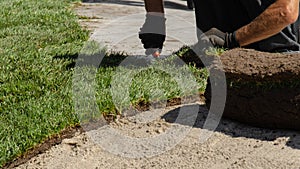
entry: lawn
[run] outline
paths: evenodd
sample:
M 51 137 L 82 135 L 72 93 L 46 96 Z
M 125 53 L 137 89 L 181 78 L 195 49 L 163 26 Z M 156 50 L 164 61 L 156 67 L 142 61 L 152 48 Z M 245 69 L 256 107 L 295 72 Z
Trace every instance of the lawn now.
M 78 117 L 74 110 L 72 95 L 72 84 L 75 60 L 84 44 L 88 39 L 89 32 L 83 30 L 78 23 L 78 18 L 72 10 L 72 0 L 2 0 L 0 4 L 2 8 L 0 12 L 0 131 L 0 167 L 19 156 L 33 147 L 66 128 L 79 124 L 81 120 L 98 118 L 100 114 L 82 114 Z M 97 86 L 95 94 L 100 113 L 107 115 L 114 115 L 120 113 L 131 106 L 135 106 L 142 102 L 146 104 L 150 102 L 181 97 L 187 95 L 191 95 L 204 91 L 207 77 L 207 71 L 203 69 L 197 69 L 193 64 L 183 66 L 181 71 L 187 70 L 193 73 L 193 77 L 187 76 L 182 79 L 196 78 L 197 85 L 183 92 L 178 86 L 171 75 L 160 69 L 174 69 L 173 64 L 166 65 L 170 61 L 162 62 L 141 71 L 136 69 L 117 67 L 119 61 L 126 57 L 120 54 L 110 54 L 105 57 L 103 63 L 97 71 Z M 134 77 L 129 89 L 129 102 L 121 103 L 116 106 L 112 100 L 111 83 L 117 69 L 121 69 Z M 187 50 L 183 50 L 177 54 L 181 55 Z M 190 88 L 188 82 L 185 87 Z M 121 87 L 126 84 L 120 83 Z
M 72 110 L 71 89 L 71 83 L 72 71 L 69 67 L 73 62 L 70 58 L 77 55 L 80 50 L 83 43 L 88 37 L 88 32 L 82 30 L 77 21 L 77 17 L 72 11 L 70 1 L 62 0 L 2 0 L 0 3 L 1 8 L 0 13 L 0 121 L 0 166 L 23 153 L 28 149 L 36 145 L 56 133 L 69 126 L 76 125 L 78 121 Z

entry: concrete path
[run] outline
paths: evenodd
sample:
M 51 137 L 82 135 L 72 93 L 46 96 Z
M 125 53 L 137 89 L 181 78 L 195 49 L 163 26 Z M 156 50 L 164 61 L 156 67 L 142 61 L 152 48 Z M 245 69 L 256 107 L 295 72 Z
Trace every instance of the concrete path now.
M 95 40 L 103 45 L 108 47 L 109 50 L 118 51 L 123 51 L 131 55 L 140 55 L 144 54 L 144 50 L 140 41 L 137 37 L 140 28 L 143 24 L 145 20 L 145 10 L 142 1 L 137 0 L 127 1 L 111 0 L 113 1 L 97 1 L 93 3 L 87 3 L 76 10 L 80 16 L 86 17 L 90 19 L 82 19 L 81 22 L 87 29 L 92 30 L 91 39 Z M 164 46 L 163 55 L 169 55 L 184 45 L 192 45 L 197 41 L 196 36 L 194 11 L 188 10 L 186 5 L 186 1 L 175 0 L 165 1 L 166 17 L 167 37 Z

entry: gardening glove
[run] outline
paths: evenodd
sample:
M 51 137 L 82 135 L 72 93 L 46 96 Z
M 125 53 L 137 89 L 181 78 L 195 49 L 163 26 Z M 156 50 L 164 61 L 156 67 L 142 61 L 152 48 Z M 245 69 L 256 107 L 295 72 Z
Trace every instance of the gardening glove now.
M 235 48 L 240 46 L 236 39 L 235 34 L 235 32 L 231 33 L 225 33 L 221 31 L 216 28 L 211 28 L 211 29 L 204 33 L 200 36 L 200 40 L 206 42 L 210 42 L 215 47 L 222 47 L 230 49 Z
M 141 28 L 140 27 L 139 38 L 140 38 L 144 48 L 146 49 L 146 55 L 153 54 L 153 53 L 155 50 L 159 50 L 160 51 L 156 51 L 160 53 L 163 47 L 163 44 L 165 40 L 166 34 L 166 30 L 165 26 L 166 18 L 165 18 L 163 13 L 158 13 L 150 12 L 146 14 L 146 17 L 145 22 Z

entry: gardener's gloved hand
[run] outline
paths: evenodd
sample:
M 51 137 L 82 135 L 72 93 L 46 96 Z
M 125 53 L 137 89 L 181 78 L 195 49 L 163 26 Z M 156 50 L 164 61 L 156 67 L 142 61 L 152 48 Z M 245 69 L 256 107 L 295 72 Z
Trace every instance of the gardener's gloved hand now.
M 236 39 L 235 34 L 235 32 L 231 33 L 225 33 L 221 31 L 216 28 L 211 28 L 211 29 L 204 33 L 200 36 L 200 40 L 206 42 L 210 42 L 215 47 L 222 47 L 230 49 L 240 46 Z
M 147 53 L 147 51 L 152 51 L 147 49 L 159 49 L 161 51 L 162 47 L 163 49 L 163 44 L 165 40 L 166 34 L 166 30 L 165 26 L 166 18 L 165 18 L 163 13 L 154 13 L 150 12 L 146 14 L 146 15 L 145 23 L 143 25 L 140 29 L 139 36 L 143 45 L 146 50 L 146 54 L 148 55 L 153 53 Z

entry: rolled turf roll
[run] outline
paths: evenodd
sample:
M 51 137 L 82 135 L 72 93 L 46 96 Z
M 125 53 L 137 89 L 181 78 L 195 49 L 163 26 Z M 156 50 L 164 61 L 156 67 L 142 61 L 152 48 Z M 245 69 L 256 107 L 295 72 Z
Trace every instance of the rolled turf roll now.
M 225 107 L 223 116 L 232 119 L 258 127 L 275 128 L 300 130 L 300 54 L 290 54 L 268 53 L 247 49 L 234 49 L 225 52 L 220 56 L 226 76 L 227 86 L 227 94 Z M 209 79 L 205 93 L 206 102 L 208 109 L 210 106 L 211 94 L 211 86 Z

